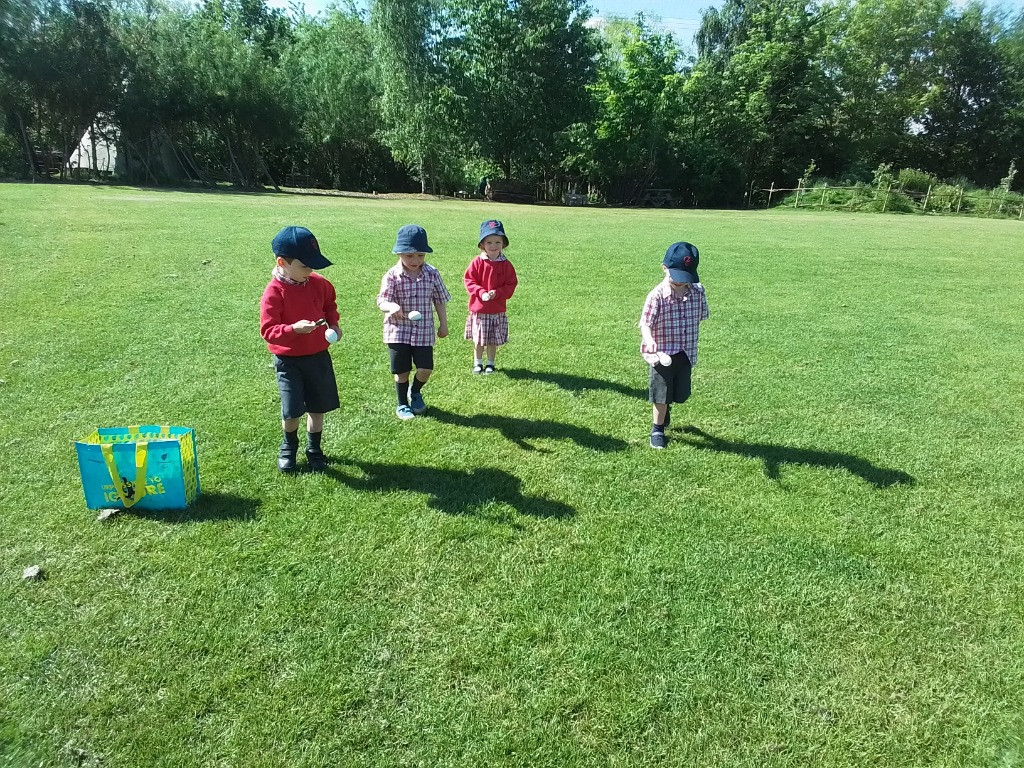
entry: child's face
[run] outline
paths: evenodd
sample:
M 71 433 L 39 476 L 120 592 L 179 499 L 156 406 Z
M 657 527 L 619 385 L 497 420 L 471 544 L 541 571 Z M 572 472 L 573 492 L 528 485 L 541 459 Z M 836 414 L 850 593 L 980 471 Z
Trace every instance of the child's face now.
M 414 274 L 420 271 L 425 260 L 425 253 L 400 253 L 399 258 L 405 270 Z
M 497 258 L 501 253 L 504 245 L 504 241 L 502 237 L 498 235 L 490 235 L 483 239 L 481 246 L 485 254 L 491 259 Z
M 662 268 L 665 273 L 665 279 L 674 294 L 681 295 L 688 294 L 691 288 L 691 284 L 683 282 L 676 282 L 672 280 L 668 273 L 668 269 L 663 266 Z
M 290 262 L 282 257 L 278 257 L 277 262 L 285 276 L 292 280 L 299 282 L 305 281 L 311 275 L 314 270 L 307 266 L 297 259 L 292 259 Z

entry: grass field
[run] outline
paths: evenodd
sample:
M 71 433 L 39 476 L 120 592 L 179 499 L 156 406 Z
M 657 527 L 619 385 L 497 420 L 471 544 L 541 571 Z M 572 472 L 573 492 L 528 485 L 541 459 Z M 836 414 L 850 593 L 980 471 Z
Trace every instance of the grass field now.
M 634 211 L 505 206 L 466 202 L 180 192 L 104 187 L 0 184 L 0 639 L 0 766 L 1024 766 L 1024 257 L 1024 225 L 1011 221 L 785 212 Z M 277 389 L 258 330 L 258 299 L 271 269 L 270 238 L 291 222 L 310 226 L 336 265 L 325 272 L 338 289 L 344 339 L 332 349 L 344 407 L 327 418 L 328 474 L 281 477 L 274 466 L 279 433 Z M 84 506 L 72 442 L 101 425 L 177 423 L 197 429 L 203 496 L 189 511 L 128 514 L 102 524 Z M 397 422 L 375 296 L 398 225 L 414 221 L 428 228 L 437 265 L 453 295 L 450 338 L 439 341 L 426 417 Z M 698 244 L 709 303 L 692 401 L 675 411 L 668 450 L 652 452 L 637 318 L 667 245 L 681 238 Z M 504 220 L 521 288 L 509 305 L 511 337 L 493 377 L 471 376 L 472 346 L 460 338 L 467 302 L 461 282 L 482 218 Z M 22 582 L 23 568 L 43 566 L 45 581 Z

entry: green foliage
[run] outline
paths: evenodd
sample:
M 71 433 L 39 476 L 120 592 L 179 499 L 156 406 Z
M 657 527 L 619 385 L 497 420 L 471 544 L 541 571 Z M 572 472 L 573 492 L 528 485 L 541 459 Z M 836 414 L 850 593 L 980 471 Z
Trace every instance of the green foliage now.
M 1006 176 L 1001 179 L 999 187 L 1005 192 L 1008 193 L 1012 188 L 1014 180 L 1017 174 L 1017 170 L 1015 160 L 1012 160 L 1011 162 Z
M 593 126 L 579 123 L 575 134 L 579 155 L 585 158 L 587 163 L 569 164 L 570 170 L 585 172 L 604 187 L 609 198 L 621 202 L 634 202 L 654 179 L 670 174 L 672 165 L 666 145 L 668 134 L 679 118 L 679 96 L 683 78 L 678 71 L 680 53 L 670 36 L 652 32 L 641 14 L 633 23 L 621 22 L 607 32 L 605 59 L 591 92 L 596 104 L 597 118 Z
M 939 183 L 937 178 L 933 175 L 917 169 L 909 168 L 902 168 L 896 178 L 896 182 L 900 190 L 908 192 L 925 194 L 929 188 Z
M 20 178 L 24 176 L 26 171 L 24 154 L 20 146 L 20 142 L 13 136 L 0 130 L 0 178 Z

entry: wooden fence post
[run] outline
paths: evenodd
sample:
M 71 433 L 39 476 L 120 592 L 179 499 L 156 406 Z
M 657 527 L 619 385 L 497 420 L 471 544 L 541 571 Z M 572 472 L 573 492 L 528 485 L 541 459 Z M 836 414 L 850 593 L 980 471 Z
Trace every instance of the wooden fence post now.
M 888 186 L 885 198 L 883 202 L 882 210 L 883 214 L 886 210 L 889 197 L 892 186 L 892 182 L 890 182 Z
M 766 208 L 770 208 L 771 201 L 774 191 L 774 182 L 772 182 L 771 187 L 769 191 L 768 199 L 767 203 Z
M 960 213 L 963 196 L 963 188 L 957 187 L 958 191 L 956 213 L 958 214 Z
M 802 189 L 802 180 L 798 180 L 798 186 L 796 189 L 796 196 L 795 201 L 794 208 L 799 208 L 800 197 Z
M 827 182 L 825 182 L 822 193 L 821 201 L 819 207 L 823 209 L 825 202 L 826 194 L 828 186 Z
M 932 190 L 932 185 L 930 184 L 926 193 L 926 196 L 924 201 L 923 210 L 925 213 L 927 210 L 931 192 Z

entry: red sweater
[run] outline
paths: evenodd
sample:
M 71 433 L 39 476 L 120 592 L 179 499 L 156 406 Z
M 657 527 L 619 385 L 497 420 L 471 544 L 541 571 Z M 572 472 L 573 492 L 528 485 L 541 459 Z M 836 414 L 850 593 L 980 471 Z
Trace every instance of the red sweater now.
M 465 273 L 464 280 L 470 298 L 469 311 L 480 314 L 498 314 L 506 311 L 506 302 L 513 294 L 517 285 L 517 275 L 510 261 L 504 259 L 493 261 L 478 255 L 470 264 Z M 495 295 L 490 301 L 480 301 L 480 294 L 494 289 Z
M 289 356 L 312 355 L 326 350 L 329 345 L 325 337 L 326 328 L 338 325 L 339 317 L 336 305 L 336 294 L 333 285 L 319 274 L 313 273 L 303 285 L 292 285 L 276 278 L 271 279 L 263 294 L 260 305 L 260 331 L 271 353 Z M 300 320 L 316 321 L 325 318 L 329 324 L 325 327 L 319 327 L 307 334 L 296 334 L 291 325 Z

